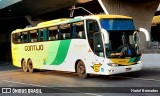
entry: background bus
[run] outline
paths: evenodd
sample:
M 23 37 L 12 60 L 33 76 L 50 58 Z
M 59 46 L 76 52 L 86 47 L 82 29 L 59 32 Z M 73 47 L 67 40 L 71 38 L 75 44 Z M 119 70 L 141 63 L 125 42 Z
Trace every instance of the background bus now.
M 139 49 L 139 38 L 138 31 L 135 26 L 131 17 L 116 15 L 90 15 L 92 16 L 76 17 L 72 19 L 66 19 L 68 18 L 54 20 L 40 23 L 35 27 L 22 29 L 18 29 L 12 32 L 11 38 L 12 52 L 12 57 L 14 66 L 21 67 L 23 68 L 24 72 L 33 72 L 34 69 L 38 69 L 57 70 L 64 71 L 77 72 L 78 76 L 82 78 L 86 78 L 90 74 L 97 74 L 108 75 L 129 72 L 141 70 L 142 66 L 141 57 L 141 53 Z M 149 36 L 146 30 L 141 28 L 140 31 L 142 30 L 146 35 L 148 41 Z

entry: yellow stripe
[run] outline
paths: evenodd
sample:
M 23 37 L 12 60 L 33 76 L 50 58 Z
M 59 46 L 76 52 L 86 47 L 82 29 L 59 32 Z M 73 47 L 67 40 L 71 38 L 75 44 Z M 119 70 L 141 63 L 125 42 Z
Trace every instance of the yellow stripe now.
M 134 62 L 129 62 L 130 60 L 130 58 L 126 58 L 128 59 L 111 59 L 112 63 L 123 65 L 130 65 L 136 63 Z

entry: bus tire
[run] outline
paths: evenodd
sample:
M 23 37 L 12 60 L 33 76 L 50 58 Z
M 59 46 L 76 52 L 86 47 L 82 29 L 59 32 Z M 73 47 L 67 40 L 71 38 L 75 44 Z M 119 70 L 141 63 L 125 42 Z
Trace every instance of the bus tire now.
M 77 68 L 77 73 L 78 77 L 83 78 L 83 79 L 88 77 L 90 75 L 86 73 L 86 69 L 84 64 L 83 61 L 79 61 L 76 68 Z
M 26 62 L 24 58 L 21 63 L 23 71 L 26 72 L 28 72 L 28 67 Z
M 30 58 L 27 63 L 28 66 L 27 67 L 30 73 L 33 73 L 34 70 L 32 60 Z

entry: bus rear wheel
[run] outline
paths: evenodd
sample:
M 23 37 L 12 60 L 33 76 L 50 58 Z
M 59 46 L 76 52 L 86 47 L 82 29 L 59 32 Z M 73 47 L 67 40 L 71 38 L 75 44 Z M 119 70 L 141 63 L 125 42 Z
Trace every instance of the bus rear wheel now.
M 30 58 L 27 63 L 27 66 L 30 73 L 33 73 L 34 70 L 32 60 Z
M 28 69 L 27 64 L 25 60 L 22 60 L 22 63 L 21 63 L 23 71 L 26 72 L 28 72 Z
M 86 78 L 89 77 L 89 74 L 86 73 L 86 69 L 84 64 L 83 61 L 79 61 L 77 65 L 77 71 L 78 77 L 82 78 Z

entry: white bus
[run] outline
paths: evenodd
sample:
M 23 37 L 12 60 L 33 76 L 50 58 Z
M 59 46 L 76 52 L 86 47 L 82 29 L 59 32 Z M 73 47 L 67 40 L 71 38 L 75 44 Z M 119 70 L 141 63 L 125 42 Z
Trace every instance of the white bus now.
M 91 16 L 77 17 L 68 19 L 66 18 L 54 20 L 43 22 L 39 24 L 35 27 L 22 29 L 18 29 L 12 32 L 11 38 L 12 52 L 12 57 L 14 66 L 21 67 L 23 68 L 24 72 L 33 72 L 34 69 L 40 69 L 55 70 L 64 71 L 77 72 L 78 76 L 82 78 L 86 78 L 89 74 L 93 74 L 108 75 L 122 73 L 137 71 L 142 69 L 141 54 L 139 47 L 139 37 L 137 28 L 135 26 L 131 17 L 116 15 L 89 15 Z M 147 40 L 149 40 L 149 36 L 146 30 L 141 28 L 141 30 L 145 33 Z

